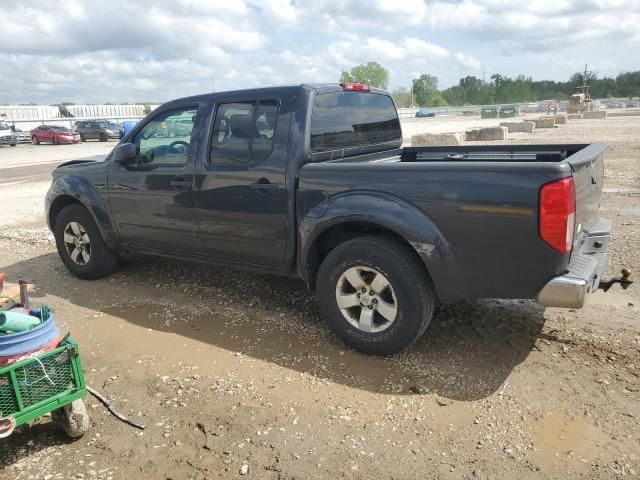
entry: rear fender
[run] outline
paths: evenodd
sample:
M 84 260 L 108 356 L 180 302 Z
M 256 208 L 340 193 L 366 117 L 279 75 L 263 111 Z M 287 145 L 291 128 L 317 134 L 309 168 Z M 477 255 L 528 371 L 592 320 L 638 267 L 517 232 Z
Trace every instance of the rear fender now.
M 422 260 L 433 282 L 440 300 L 445 302 L 465 298 L 468 290 L 464 282 L 449 244 L 434 223 L 419 209 L 404 200 L 377 192 L 364 192 L 360 191 L 332 197 L 321 204 L 314 207 L 299 223 L 300 248 L 298 261 L 299 275 L 309 282 L 307 267 L 310 252 L 316 240 L 329 229 L 342 223 L 351 222 L 361 222 L 377 226 L 395 233 L 409 243 Z

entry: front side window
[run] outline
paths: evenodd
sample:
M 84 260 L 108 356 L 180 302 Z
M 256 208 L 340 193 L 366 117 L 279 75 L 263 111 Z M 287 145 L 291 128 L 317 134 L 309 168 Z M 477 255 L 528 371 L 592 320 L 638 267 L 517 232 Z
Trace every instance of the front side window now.
M 401 133 L 400 124 L 394 104 L 390 97 L 380 94 L 357 92 L 331 92 L 317 95 L 314 100 L 311 122 L 311 152 L 322 152 L 357 147 L 363 147 L 388 142 L 401 140 Z
M 138 155 L 137 162 L 138 166 L 161 167 L 181 167 L 187 164 L 191 141 L 191 137 L 197 109 L 196 107 L 188 107 L 161 113 L 144 126 L 142 130 L 136 134 L 132 142 L 137 146 Z M 183 125 L 182 134 L 177 138 L 169 127 L 173 122 L 179 122 Z
M 273 148 L 274 138 L 278 112 L 278 105 L 276 101 L 262 101 L 258 102 L 238 102 L 222 104 L 218 107 L 214 123 L 210 155 L 210 165 L 244 167 L 250 164 L 255 164 L 269 157 Z

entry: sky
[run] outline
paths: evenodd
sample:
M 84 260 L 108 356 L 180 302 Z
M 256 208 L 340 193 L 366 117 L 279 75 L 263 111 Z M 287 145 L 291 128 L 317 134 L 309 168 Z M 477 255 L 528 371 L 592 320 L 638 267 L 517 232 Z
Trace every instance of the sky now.
M 583 70 L 586 62 L 598 75 L 614 76 L 623 71 L 640 70 L 640 0 L 288 0 L 53 0 L 0 0 L 0 103 L 54 103 L 64 101 L 83 103 L 161 102 L 198 93 L 271 85 L 338 81 L 341 71 L 368 61 L 377 61 L 390 71 L 390 88 L 409 87 L 411 80 L 424 72 L 438 76 L 441 89 L 457 83 L 466 74 L 488 79 L 494 72 L 509 76 L 523 74 L 537 79 L 566 80 L 572 73 Z

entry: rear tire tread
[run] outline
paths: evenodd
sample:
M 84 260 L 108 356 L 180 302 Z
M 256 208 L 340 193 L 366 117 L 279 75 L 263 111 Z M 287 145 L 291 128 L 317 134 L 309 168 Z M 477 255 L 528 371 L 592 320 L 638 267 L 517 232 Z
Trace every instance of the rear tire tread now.
M 423 335 L 432 319 L 436 300 L 435 290 L 427 273 L 420 261 L 406 246 L 397 241 L 380 236 L 362 236 L 348 241 L 334 248 L 326 257 L 320 267 L 317 279 L 317 297 L 320 310 L 332 329 L 343 341 L 357 350 L 367 354 L 386 355 L 396 353 L 410 345 Z M 390 281 L 398 299 L 398 315 L 391 326 L 381 332 L 375 333 L 365 333 L 354 327 L 345 320 L 336 304 L 335 293 L 336 283 L 340 275 L 348 268 L 357 265 L 369 266 L 383 273 Z

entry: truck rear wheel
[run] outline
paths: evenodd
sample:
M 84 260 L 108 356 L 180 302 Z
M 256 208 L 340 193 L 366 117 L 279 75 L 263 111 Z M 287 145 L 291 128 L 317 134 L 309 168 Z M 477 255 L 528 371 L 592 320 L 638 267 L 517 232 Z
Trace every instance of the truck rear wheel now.
M 114 271 L 118 263 L 118 255 L 107 247 L 95 222 L 87 210 L 81 204 L 72 204 L 62 209 L 55 220 L 54 234 L 58 252 L 63 262 L 70 272 L 81 279 L 97 279 L 108 275 Z
M 334 332 L 347 344 L 364 353 L 380 355 L 393 354 L 409 346 L 424 333 L 433 315 L 435 300 L 434 289 L 426 271 L 408 248 L 397 241 L 381 237 L 367 236 L 347 241 L 330 252 L 324 260 L 319 270 L 317 280 L 317 295 L 320 310 Z

